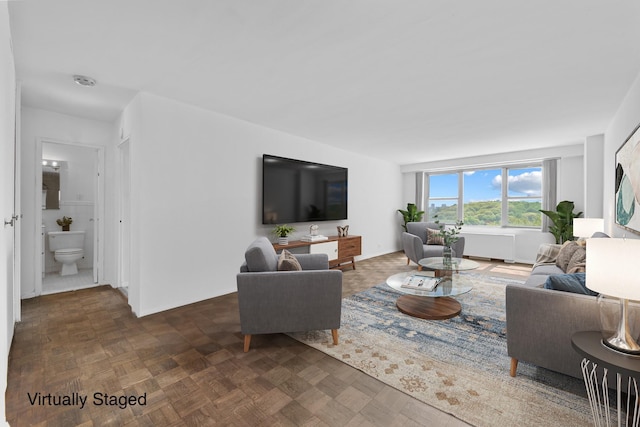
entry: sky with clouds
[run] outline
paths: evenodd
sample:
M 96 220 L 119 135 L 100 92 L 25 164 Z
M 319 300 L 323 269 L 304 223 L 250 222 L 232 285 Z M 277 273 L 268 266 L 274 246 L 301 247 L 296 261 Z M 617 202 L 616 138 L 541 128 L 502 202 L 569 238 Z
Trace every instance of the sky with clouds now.
M 464 172 L 464 202 L 487 201 L 500 199 L 502 182 L 501 169 L 489 169 Z M 541 168 L 509 169 L 509 196 L 516 197 L 541 196 L 542 178 Z M 457 197 L 457 174 L 430 175 L 430 197 Z

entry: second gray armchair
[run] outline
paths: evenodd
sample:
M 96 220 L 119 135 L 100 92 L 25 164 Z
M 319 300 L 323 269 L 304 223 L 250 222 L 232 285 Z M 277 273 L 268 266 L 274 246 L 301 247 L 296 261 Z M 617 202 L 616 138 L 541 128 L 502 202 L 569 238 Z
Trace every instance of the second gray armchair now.
M 407 257 L 407 265 L 412 261 L 417 264 L 420 259 L 431 257 L 441 257 L 443 253 L 444 245 L 428 244 L 427 233 L 427 228 L 435 230 L 439 230 L 439 226 L 432 222 L 410 222 L 406 224 L 408 232 L 402 232 L 402 243 L 404 252 Z M 459 258 L 463 256 L 465 241 L 464 237 L 459 237 L 458 241 L 452 245 L 452 255 Z

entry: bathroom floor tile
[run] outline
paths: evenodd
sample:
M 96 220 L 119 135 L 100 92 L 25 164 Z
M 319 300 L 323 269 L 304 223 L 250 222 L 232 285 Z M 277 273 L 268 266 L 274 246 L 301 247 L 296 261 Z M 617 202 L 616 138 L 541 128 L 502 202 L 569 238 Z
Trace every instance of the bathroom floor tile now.
M 60 276 L 59 272 L 47 273 L 43 279 L 42 286 L 42 294 L 45 295 L 55 293 L 82 289 L 96 286 L 97 285 L 93 280 L 93 269 L 79 269 L 78 274 L 76 275 Z

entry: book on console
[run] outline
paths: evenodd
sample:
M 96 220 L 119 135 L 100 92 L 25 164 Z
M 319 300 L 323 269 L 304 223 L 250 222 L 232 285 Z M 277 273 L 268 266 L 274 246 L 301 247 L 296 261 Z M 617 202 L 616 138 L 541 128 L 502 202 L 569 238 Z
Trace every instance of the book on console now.
M 423 275 L 415 274 L 405 278 L 401 286 L 403 288 L 418 290 L 429 291 L 433 291 L 442 279 Z
M 314 242 L 328 240 L 328 238 L 327 236 L 319 235 L 304 235 L 301 239 L 302 241 L 307 242 Z

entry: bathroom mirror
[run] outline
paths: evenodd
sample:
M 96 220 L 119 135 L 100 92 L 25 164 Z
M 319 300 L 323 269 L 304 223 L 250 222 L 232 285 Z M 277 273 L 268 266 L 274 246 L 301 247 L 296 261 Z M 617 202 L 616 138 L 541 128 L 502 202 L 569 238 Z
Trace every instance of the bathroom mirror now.
M 42 190 L 42 209 L 59 209 L 60 174 L 58 170 L 53 170 L 53 168 L 49 168 L 43 167 Z

